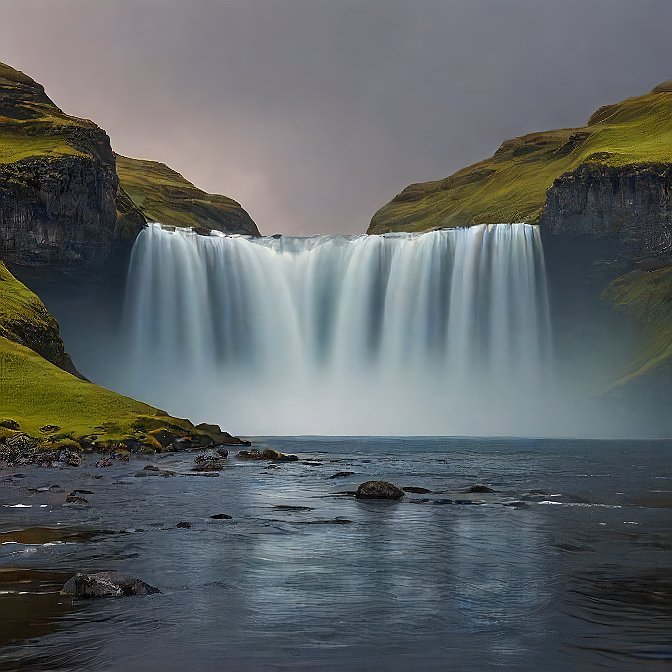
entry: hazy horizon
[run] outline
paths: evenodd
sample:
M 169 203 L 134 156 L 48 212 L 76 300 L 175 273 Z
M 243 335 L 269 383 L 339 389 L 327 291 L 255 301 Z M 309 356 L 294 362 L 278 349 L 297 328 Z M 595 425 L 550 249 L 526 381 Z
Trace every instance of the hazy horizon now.
M 530 0 L 421 1 L 411 4 L 387 0 L 267 1 L 189 2 L 149 0 L 85 3 L 80 0 L 0 0 L 0 59 L 34 77 L 65 112 L 94 120 L 108 132 L 116 152 L 165 162 L 201 188 L 233 197 L 253 216 L 263 234 L 362 233 L 375 211 L 411 182 L 441 178 L 490 154 L 507 138 L 532 131 L 579 125 L 599 106 L 645 92 L 672 74 L 672 4 L 665 0 L 647 0 L 634 4 L 619 0 L 553 3 Z

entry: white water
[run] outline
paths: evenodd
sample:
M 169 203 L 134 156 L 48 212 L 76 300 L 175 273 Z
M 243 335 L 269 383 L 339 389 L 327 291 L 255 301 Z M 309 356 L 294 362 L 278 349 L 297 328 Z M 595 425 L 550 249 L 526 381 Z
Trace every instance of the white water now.
M 541 432 L 550 346 L 549 315 L 542 245 L 537 226 L 503 224 L 425 233 L 378 236 L 257 239 L 216 235 L 205 237 L 186 231 L 170 231 L 153 224 L 141 233 L 134 246 L 129 271 L 124 323 L 133 364 L 123 377 L 123 389 L 169 411 L 198 420 L 219 421 L 227 430 L 241 434 L 404 434 L 409 435 L 532 434 Z

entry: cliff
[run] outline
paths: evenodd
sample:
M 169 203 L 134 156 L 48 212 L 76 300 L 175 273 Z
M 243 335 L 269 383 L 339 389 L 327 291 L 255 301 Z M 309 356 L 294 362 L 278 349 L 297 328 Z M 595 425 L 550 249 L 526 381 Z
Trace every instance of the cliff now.
M 120 237 L 117 228 L 116 193 L 119 186 L 108 135 L 92 122 L 67 115 L 54 104 L 37 82 L 8 66 L 0 65 L 0 257 L 17 267 L 45 266 L 77 271 L 103 263 L 110 257 L 114 241 Z M 137 221 L 134 233 L 138 231 L 143 222 Z
M 42 86 L 26 75 L 4 64 L 0 64 L 0 257 L 23 275 L 33 276 L 35 269 L 55 270 L 72 276 L 100 275 L 108 264 L 113 263 L 117 251 L 127 249 L 146 221 L 164 218 L 171 225 L 258 235 L 256 227 L 247 213 L 233 200 L 203 192 L 163 164 L 118 157 L 119 167 L 106 133 L 93 122 L 66 114 L 48 97 Z
M 550 280 L 556 306 L 555 327 L 565 342 L 578 349 L 589 332 L 598 344 L 608 341 L 612 332 L 621 330 L 610 306 L 623 316 L 622 329 L 633 327 L 639 336 L 629 359 L 613 363 L 617 382 L 624 383 L 655 373 L 663 379 L 660 389 L 669 388 L 672 367 L 670 298 L 672 294 L 672 273 L 666 269 L 672 260 L 672 80 L 655 87 L 651 92 L 597 110 L 583 127 L 534 133 L 505 141 L 492 157 L 463 169 L 443 180 L 410 185 L 373 216 L 368 232 L 414 231 L 502 222 L 534 222 L 542 227 Z
M 146 220 L 176 227 L 190 227 L 202 233 L 207 233 L 212 230 L 255 236 L 260 235 L 256 225 L 246 211 L 235 201 L 225 196 L 209 194 L 197 188 L 181 175 L 164 164 L 154 161 L 134 159 L 116 155 L 117 171 L 123 191 L 127 194 Z
M 631 164 L 617 167 L 588 163 L 556 179 L 546 194 L 546 201 L 538 223 L 553 235 L 588 236 L 597 239 L 609 239 L 618 241 L 621 254 L 634 259 L 672 254 L 672 163 Z
M 672 160 L 672 81 L 661 84 L 649 93 L 602 108 L 592 115 L 585 127 L 534 133 L 505 141 L 492 157 L 463 169 L 443 180 L 410 185 L 373 216 L 368 232 L 415 231 L 486 223 L 527 222 L 548 224 L 553 231 L 580 233 L 593 224 L 598 235 L 624 233 L 629 238 L 636 219 L 643 211 L 650 222 L 662 222 L 668 232 L 652 238 L 653 247 L 669 237 L 670 207 L 669 183 Z M 635 192 L 635 203 L 629 202 Z

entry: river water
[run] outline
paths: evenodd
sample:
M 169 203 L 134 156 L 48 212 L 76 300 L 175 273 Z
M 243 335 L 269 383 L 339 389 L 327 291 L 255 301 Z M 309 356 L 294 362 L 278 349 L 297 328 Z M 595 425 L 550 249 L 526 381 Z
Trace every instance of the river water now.
M 270 671 L 299 670 L 669 670 L 672 663 L 672 617 L 671 442 L 428 438 L 304 438 L 259 438 L 255 443 L 300 455 L 296 463 L 245 462 L 232 457 L 219 477 L 192 476 L 193 454 L 138 457 L 100 469 L 91 455 L 80 468 L 32 468 L 0 472 L 0 670 Z M 136 576 L 162 589 L 159 595 L 76 602 L 58 594 L 59 585 L 74 571 L 116 570 Z M 347 493 L 373 478 L 432 490 L 430 494 L 408 494 L 402 502 L 358 501 Z M 149 462 L 185 475 L 135 477 Z M 89 504 L 65 505 L 67 493 L 87 489 Z M 475 483 L 489 484 L 495 493 L 463 494 Z M 175 528 L 179 521 L 191 522 L 191 528 Z M 232 519 L 210 519 L 221 512 Z

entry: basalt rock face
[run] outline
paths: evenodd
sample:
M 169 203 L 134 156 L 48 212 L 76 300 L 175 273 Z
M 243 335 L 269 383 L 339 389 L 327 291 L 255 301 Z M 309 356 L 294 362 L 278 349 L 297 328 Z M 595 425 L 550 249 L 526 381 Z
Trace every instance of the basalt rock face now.
M 635 164 L 626 166 L 614 167 L 588 163 L 556 179 L 547 193 L 545 205 L 539 223 L 554 235 L 589 236 L 594 239 L 618 241 L 619 251 L 627 257 L 638 259 L 664 256 L 672 254 L 672 164 Z
M 92 272 L 109 261 L 120 238 L 117 222 L 116 194 L 118 182 L 114 168 L 114 160 L 110 153 L 110 161 L 106 163 L 94 157 L 78 156 L 67 156 L 56 158 L 29 158 L 10 165 L 0 165 L 0 254 L 14 267 L 48 267 L 69 273 Z
M 47 95 L 42 86 L 23 73 L 0 63 L 0 256 L 21 279 L 41 288 L 44 283 L 67 278 L 76 282 L 105 279 L 108 284 L 119 284 L 119 275 L 123 276 L 132 242 L 147 221 L 158 221 L 175 226 L 187 226 L 206 232 L 213 230 L 259 236 L 256 225 L 238 203 L 224 196 L 207 194 L 163 164 L 114 156 L 108 135 L 93 122 L 66 114 Z M 120 275 L 115 267 L 124 267 Z
M 0 63 L 0 257 L 24 278 L 36 274 L 46 276 L 53 272 L 77 275 L 97 275 L 113 255 L 115 246 L 121 239 L 135 236 L 145 222 L 128 207 L 127 217 L 118 224 L 117 199 L 122 200 L 113 152 L 107 134 L 93 122 L 65 114 L 46 94 L 42 86 L 21 72 Z

